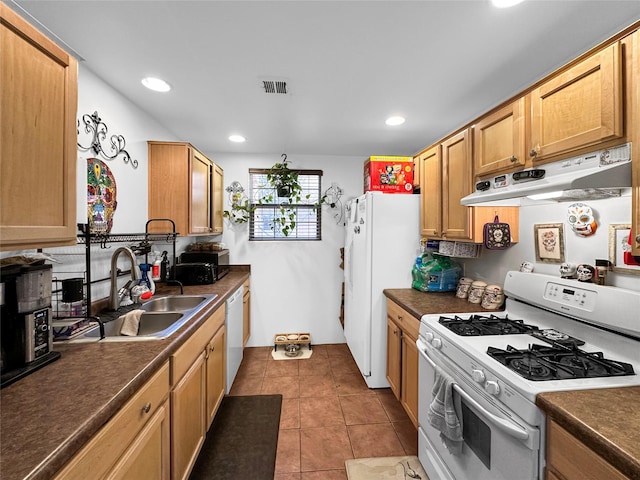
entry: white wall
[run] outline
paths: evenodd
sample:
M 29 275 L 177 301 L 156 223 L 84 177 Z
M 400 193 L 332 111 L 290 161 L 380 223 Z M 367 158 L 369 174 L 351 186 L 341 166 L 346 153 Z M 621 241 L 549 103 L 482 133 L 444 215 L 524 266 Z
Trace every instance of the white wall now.
M 566 220 L 568 206 L 573 202 L 559 202 L 559 203 L 520 207 L 520 242 L 503 251 L 483 249 L 479 258 L 465 261 L 465 274 L 475 279 L 481 279 L 494 283 L 502 284 L 508 270 L 517 270 L 523 260 L 534 262 L 535 272 L 559 276 L 559 265 L 555 264 L 535 262 L 534 224 L 564 223 L 565 261 L 575 264 L 584 263 L 595 265 L 595 259 L 609 259 L 609 224 L 629 224 L 631 217 L 631 198 L 626 191 L 624 196 L 615 199 L 585 201 L 595 212 L 598 225 L 595 235 L 587 237 L 579 236 L 572 231 Z M 606 283 L 608 285 L 640 291 L 640 274 L 634 275 L 609 272 Z
M 225 231 L 222 238 L 230 250 L 231 264 L 251 264 L 252 333 L 248 346 L 272 345 L 275 333 L 300 332 L 310 332 L 314 343 L 340 343 L 345 341 L 339 319 L 343 271 L 340 267 L 340 248 L 344 246 L 344 227 L 334 216 L 336 212 L 327 206 L 322 206 L 322 241 L 282 241 L 248 242 L 248 224 L 232 224 L 225 219 Z M 322 191 L 336 182 L 343 190 L 343 202 L 362 193 L 364 158 L 335 156 L 327 157 L 287 154 L 293 168 L 323 170 Z M 244 188 L 248 188 L 248 168 L 268 168 L 281 158 L 277 155 L 217 154 L 205 152 L 224 169 L 225 187 L 234 181 L 239 181 Z M 229 198 L 225 193 L 225 208 L 229 208 Z

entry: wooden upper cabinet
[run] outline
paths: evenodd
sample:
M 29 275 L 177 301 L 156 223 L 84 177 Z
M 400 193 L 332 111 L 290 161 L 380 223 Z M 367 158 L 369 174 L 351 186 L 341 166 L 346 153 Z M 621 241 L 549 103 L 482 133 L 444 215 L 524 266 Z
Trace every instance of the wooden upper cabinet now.
M 473 177 L 470 138 L 470 129 L 465 129 L 442 142 L 442 229 L 446 238 L 471 240 L 470 224 L 468 207 L 460 205 L 460 200 L 472 192 L 472 181 Z
M 426 236 L 437 237 L 442 236 L 442 181 L 441 158 L 441 147 L 438 145 L 423 152 L 417 157 L 420 171 L 421 197 L 420 213 L 421 217 L 421 234 Z
M 545 82 L 531 92 L 531 127 L 529 153 L 535 163 L 542 160 L 623 136 L 623 105 L 621 48 L 618 41 Z
M 222 233 L 222 198 L 223 172 L 211 160 L 187 142 L 165 142 L 149 141 L 149 177 L 148 210 L 149 218 L 168 218 L 175 222 L 177 232 L 183 235 L 208 235 Z M 170 232 L 171 226 L 163 222 L 154 222 L 148 226 L 151 232 Z M 217 207 L 214 202 L 217 197 L 219 205 Z M 219 215 L 214 215 L 217 208 Z M 215 188 L 221 191 L 217 193 Z
M 627 135 L 634 146 L 631 150 L 632 160 L 632 211 L 631 225 L 633 234 L 632 251 L 633 255 L 640 257 L 640 151 L 638 147 L 640 144 L 640 29 L 623 39 L 621 43 L 625 44 L 627 57 L 629 60 L 627 71 L 627 87 L 629 94 L 627 101 L 628 108 L 627 109 Z
M 474 176 L 479 177 L 489 174 L 496 174 L 500 172 L 517 169 L 517 167 L 524 168 L 526 159 L 525 124 L 525 98 L 523 97 L 514 102 L 480 119 L 473 127 L 474 149 Z
M 5 4 L 0 2 L 0 110 L 2 118 L 0 128 L 0 250 L 7 250 L 76 244 L 76 178 L 77 144 L 76 120 L 77 108 L 77 61 L 18 15 Z
M 420 161 L 420 156 L 415 156 L 413 160 L 414 171 L 413 172 L 413 184 L 414 190 L 416 190 L 420 188 L 421 179 L 420 166 L 421 168 Z
M 217 234 L 223 233 L 223 207 L 224 173 L 222 168 L 215 164 L 213 164 L 212 181 L 213 196 L 212 209 L 213 207 L 212 216 L 212 233 Z

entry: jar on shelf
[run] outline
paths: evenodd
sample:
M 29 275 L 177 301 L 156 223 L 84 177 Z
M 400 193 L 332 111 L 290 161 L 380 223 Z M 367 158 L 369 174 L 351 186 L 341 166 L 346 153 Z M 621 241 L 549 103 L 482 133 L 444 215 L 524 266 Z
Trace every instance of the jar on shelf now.
M 472 281 L 469 292 L 468 299 L 469 303 L 479 304 L 481 303 L 483 294 L 487 284 L 485 281 L 477 280 L 473 282 Z
M 485 289 L 482 297 L 481 306 L 486 309 L 495 310 L 501 307 L 504 303 L 505 299 L 504 293 L 502 287 L 498 285 L 487 285 Z
M 462 277 L 459 281 L 457 287 L 456 293 L 456 297 L 462 299 L 468 299 L 469 291 L 473 282 L 473 279 L 466 277 Z

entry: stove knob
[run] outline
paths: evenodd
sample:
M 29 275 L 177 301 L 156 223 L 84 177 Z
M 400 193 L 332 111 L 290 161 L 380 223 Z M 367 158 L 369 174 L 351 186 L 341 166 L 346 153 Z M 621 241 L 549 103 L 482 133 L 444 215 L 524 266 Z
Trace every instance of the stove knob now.
M 442 340 L 438 338 L 434 338 L 431 342 L 434 348 L 439 349 L 442 347 Z
M 498 382 L 496 381 L 487 381 L 485 385 L 485 391 L 491 395 L 496 395 L 500 392 L 500 388 Z
M 478 383 L 483 383 L 485 380 L 485 375 L 483 371 L 479 369 L 474 369 L 472 372 L 472 376 L 474 381 Z
M 424 335 L 427 342 L 431 343 L 434 337 L 434 334 L 432 332 L 428 332 Z

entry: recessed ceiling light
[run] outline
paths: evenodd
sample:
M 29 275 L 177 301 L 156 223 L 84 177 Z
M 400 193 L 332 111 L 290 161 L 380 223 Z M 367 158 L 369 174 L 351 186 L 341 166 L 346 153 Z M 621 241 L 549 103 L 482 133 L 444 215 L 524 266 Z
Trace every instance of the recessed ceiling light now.
M 400 125 L 404 123 L 405 122 L 405 118 L 401 116 L 394 116 L 387 118 L 385 122 L 387 125 L 394 126 Z
M 171 90 L 171 86 L 168 83 L 161 79 L 152 77 L 146 77 L 141 80 L 141 83 L 147 88 L 154 91 L 161 92 L 167 92 Z
M 525 0 L 492 0 L 493 5 L 499 8 L 505 8 L 513 6 L 520 3 Z
M 245 137 L 241 135 L 235 134 L 228 136 L 228 139 L 232 142 L 238 143 L 242 143 L 246 141 Z

